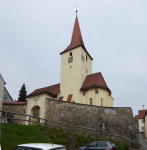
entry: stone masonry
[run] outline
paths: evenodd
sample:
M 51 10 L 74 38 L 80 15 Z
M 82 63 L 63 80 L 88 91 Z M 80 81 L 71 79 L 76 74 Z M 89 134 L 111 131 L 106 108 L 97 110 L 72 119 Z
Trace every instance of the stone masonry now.
M 61 122 L 71 124 L 73 124 L 73 121 L 76 122 L 76 126 L 81 126 L 89 128 L 99 129 L 103 129 L 110 134 L 121 135 L 119 136 L 124 136 L 132 140 L 132 134 L 133 136 L 134 144 L 134 148 L 136 148 L 140 147 L 140 146 L 137 129 L 135 125 L 135 124 L 130 125 L 132 121 L 134 123 L 132 111 L 133 110 L 129 107 L 104 107 L 89 105 L 74 103 L 67 102 L 63 101 L 59 101 L 52 99 L 46 99 L 45 110 L 44 118 L 47 119 Z M 3 102 L 3 106 L 2 111 L 7 111 L 19 113 L 24 114 L 26 113 L 27 105 L 27 103 L 22 105 L 23 104 L 14 104 L 16 103 L 10 104 L 4 104 Z M 25 115 L 23 118 L 21 115 L 13 115 L 8 113 L 6 118 L 10 118 L 25 119 Z M 24 123 L 23 121 L 11 120 L 15 123 L 21 124 L 25 124 Z M 133 133 L 129 131 L 129 128 L 130 130 L 132 125 Z
M 46 119 L 57 121 L 65 123 L 72 124 L 72 121 L 75 120 L 77 126 L 81 126 L 91 128 L 98 129 L 102 129 L 102 125 L 106 126 L 105 127 L 105 131 L 111 134 L 120 135 L 120 136 L 124 136 L 132 140 L 132 135 L 133 135 L 134 143 L 134 147 L 138 148 L 140 146 L 138 136 L 137 129 L 135 125 L 135 124 L 130 125 L 132 121 L 134 124 L 132 110 L 130 107 L 107 107 L 93 106 L 82 104 L 73 103 L 61 101 L 54 100 L 50 99 L 46 99 L 45 116 Z M 133 134 L 132 133 L 129 129 L 132 125 L 133 130 Z
M 2 109 L 3 111 L 7 111 L 14 112 L 22 114 L 26 114 L 27 107 L 27 103 L 25 104 L 15 104 L 15 101 L 14 104 L 3 104 Z M 11 118 L 22 119 L 24 119 L 25 121 L 26 117 L 25 116 L 13 114 L 7 113 L 7 118 L 10 118 L 8 119 L 9 121 L 7 122 L 11 122 L 12 121 L 14 123 L 21 124 L 25 124 L 25 122 L 24 121 L 16 120 L 11 120 Z M 4 117 L 4 114 L 1 115 Z

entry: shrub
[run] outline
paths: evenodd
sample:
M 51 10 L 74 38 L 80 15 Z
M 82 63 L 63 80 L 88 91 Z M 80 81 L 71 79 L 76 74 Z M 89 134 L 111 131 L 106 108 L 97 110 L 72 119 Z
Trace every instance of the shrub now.
M 60 132 L 59 131 L 56 127 L 53 127 L 52 130 L 53 131 L 56 133 Z
M 79 143 L 75 143 L 75 147 L 77 148 L 81 147 L 79 145 Z
M 55 139 L 54 142 L 54 144 L 60 144 L 61 143 L 61 139 Z
M 88 143 L 88 138 L 86 136 L 84 139 L 84 143 Z
M 40 131 L 44 131 L 44 126 L 39 124 L 40 125 L 36 125 L 37 127 Z
M 65 144 L 69 144 L 70 142 L 70 140 L 66 139 L 64 139 Z
M 53 134 L 48 137 L 53 140 L 55 139 L 55 136 Z
M 50 129 L 51 131 L 51 127 L 47 125 L 44 126 L 45 130 L 49 131 Z
M 78 137 L 76 137 L 78 141 L 82 138 L 78 135 L 76 136 Z
M 95 136 L 96 141 L 99 141 L 100 139 L 98 135 Z
M 60 133 L 57 133 L 56 136 L 57 139 L 61 138 L 61 137 Z
M 20 131 L 18 131 L 15 133 L 22 136 L 24 134 Z
M 80 138 L 79 141 L 79 143 L 84 143 L 84 141 L 85 143 L 84 138 Z
M 48 130 L 45 132 L 49 135 L 53 134 L 52 133 L 50 130 Z
M 63 133 L 63 129 L 61 128 L 58 130 L 62 133 Z
M 65 133 L 64 131 L 62 134 L 62 137 L 66 137 L 67 135 L 66 131 Z
M 65 146 L 67 150 L 69 150 L 69 144 L 66 144 Z

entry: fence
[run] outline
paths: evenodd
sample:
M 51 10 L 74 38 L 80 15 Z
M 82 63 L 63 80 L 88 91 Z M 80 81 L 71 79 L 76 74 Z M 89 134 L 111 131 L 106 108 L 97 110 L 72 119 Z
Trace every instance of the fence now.
M 109 138 L 110 140 L 110 138 L 116 141 L 127 142 L 128 142 L 132 145 L 130 146 L 133 147 L 133 141 L 124 136 L 116 135 L 107 133 L 107 132 L 102 129 L 96 129 L 88 128 L 80 126 L 77 126 L 70 124 L 60 122 L 46 119 L 41 118 L 29 115 L 12 112 L 6 111 L 1 111 L 0 112 L 2 112 L 2 117 L 0 117 L 3 123 L 7 123 L 7 121 L 8 119 L 10 123 L 11 122 L 15 123 L 11 120 L 17 120 L 21 121 L 21 125 L 24 120 L 28 125 L 32 125 L 30 124 L 34 123 L 48 125 L 53 127 L 62 128 L 68 130 L 75 130 L 76 127 L 76 132 L 81 133 L 95 135 L 93 136 L 98 135 L 99 135 L 100 138 L 105 137 Z M 23 118 L 25 117 L 25 119 L 22 119 L 7 117 L 10 116 L 10 114 L 16 115 L 20 115 L 24 117 L 20 117 Z M 30 118 L 35 118 L 39 121 L 34 121 Z M 27 120 L 26 118 L 27 116 L 28 118 Z

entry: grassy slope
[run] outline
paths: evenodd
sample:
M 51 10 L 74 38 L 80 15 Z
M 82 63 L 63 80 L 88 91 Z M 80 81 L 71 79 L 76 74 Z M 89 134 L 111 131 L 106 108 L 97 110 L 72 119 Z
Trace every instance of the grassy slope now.
M 45 138 L 44 134 L 37 129 L 36 127 L 32 126 L 19 125 L 11 124 L 2 124 L 1 129 L 1 142 L 2 142 L 1 144 L 2 150 L 10 150 L 19 144 L 30 143 L 48 143 L 52 142 L 50 140 Z
M 70 134 L 69 131 L 64 131 L 63 129 L 59 129 L 55 128 L 56 127 L 51 128 L 48 126 L 36 125 L 30 126 L 11 124 L 2 124 L 1 130 L 2 128 L 2 133 L 1 137 L 2 141 L 1 142 L 2 150 L 10 150 L 16 146 L 17 145 L 27 143 L 53 143 L 60 144 L 66 146 L 67 149 L 69 149 Z M 106 139 L 99 139 L 99 137 L 95 137 L 95 138 L 88 135 L 86 137 L 82 134 L 77 134 L 76 137 L 76 143 L 75 145 L 77 149 L 79 147 L 85 145 L 93 141 L 109 141 Z M 113 141 L 117 146 L 118 150 L 126 150 L 126 147 L 128 147 L 128 144 L 123 143 L 119 142 L 115 142 Z

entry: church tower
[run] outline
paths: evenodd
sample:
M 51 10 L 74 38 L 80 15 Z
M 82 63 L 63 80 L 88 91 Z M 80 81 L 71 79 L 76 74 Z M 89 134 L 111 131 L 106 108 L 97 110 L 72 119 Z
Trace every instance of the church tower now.
M 76 16 L 73 32 L 71 42 L 69 46 L 62 52 L 60 53 L 61 55 L 61 65 L 60 84 L 60 92 L 59 96 L 65 101 L 68 101 L 69 96 L 71 100 L 71 96 L 72 97 L 72 101 L 75 101 L 81 98 L 81 101 L 82 99 L 82 95 L 80 90 L 87 75 L 92 74 L 92 61 L 93 59 L 88 52 L 85 47 L 82 37 L 78 20 L 78 17 Z M 81 102 L 79 101 L 78 103 L 82 103 L 82 101 Z

